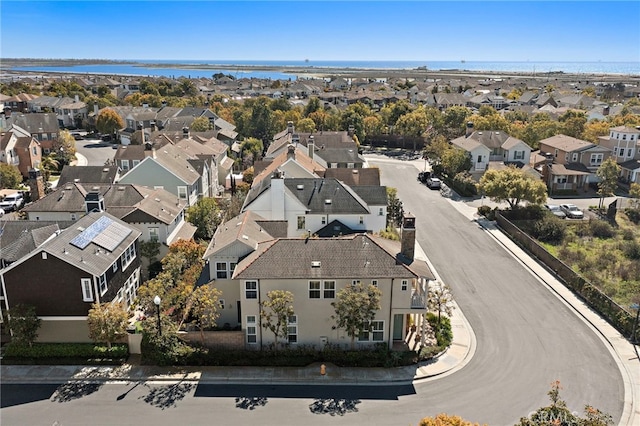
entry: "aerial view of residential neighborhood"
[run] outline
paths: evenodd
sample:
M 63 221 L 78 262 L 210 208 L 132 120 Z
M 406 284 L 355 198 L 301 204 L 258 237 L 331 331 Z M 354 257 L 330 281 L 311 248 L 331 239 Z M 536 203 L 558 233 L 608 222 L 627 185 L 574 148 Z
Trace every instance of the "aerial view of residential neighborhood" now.
M 640 16 L 640 2 L 482 2 L 301 1 L 99 2 L 50 0 L 0 2 L 0 425 L 221 425 L 640 426 L 640 27 L 602 28 L 602 16 Z

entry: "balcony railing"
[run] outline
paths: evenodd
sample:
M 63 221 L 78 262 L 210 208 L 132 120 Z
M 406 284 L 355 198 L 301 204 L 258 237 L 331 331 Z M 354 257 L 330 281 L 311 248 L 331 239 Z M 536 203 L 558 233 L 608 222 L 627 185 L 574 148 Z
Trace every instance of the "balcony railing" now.
M 412 292 L 411 301 L 411 308 L 414 309 L 426 309 L 427 305 L 427 300 L 426 295 L 415 290 Z

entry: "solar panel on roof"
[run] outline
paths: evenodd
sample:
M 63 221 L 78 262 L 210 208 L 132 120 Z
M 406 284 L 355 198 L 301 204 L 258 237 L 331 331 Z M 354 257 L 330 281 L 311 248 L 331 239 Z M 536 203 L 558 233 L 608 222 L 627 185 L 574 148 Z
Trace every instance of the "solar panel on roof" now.
M 113 222 L 92 240 L 97 245 L 111 252 L 121 244 L 121 242 L 133 231 L 117 222 Z
M 98 235 L 112 223 L 113 223 L 112 219 L 106 216 L 102 216 L 92 224 L 71 240 L 70 243 L 80 249 L 86 248 L 86 246 L 92 242 L 94 238 Z

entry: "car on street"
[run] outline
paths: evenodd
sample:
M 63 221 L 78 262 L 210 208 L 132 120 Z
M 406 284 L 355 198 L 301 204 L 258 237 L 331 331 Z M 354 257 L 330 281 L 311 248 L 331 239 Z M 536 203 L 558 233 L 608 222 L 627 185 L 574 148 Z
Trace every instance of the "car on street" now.
M 559 205 L 549 204 L 545 204 L 545 208 L 551 212 L 551 213 L 557 217 L 562 219 L 566 218 L 566 215 Z
M 442 185 L 442 181 L 439 178 L 431 176 L 426 181 L 426 185 L 431 189 L 440 189 Z
M 24 199 L 22 194 L 19 192 L 15 192 L 17 193 L 10 194 L 4 197 L 0 202 L 0 209 L 6 212 L 16 211 L 21 208 L 24 203 Z
M 572 204 L 562 204 L 561 203 L 560 208 L 565 214 L 568 218 L 577 219 L 582 219 L 584 218 L 584 214 L 576 205 Z
M 431 173 L 432 172 L 426 171 L 420 171 L 418 175 L 418 180 L 422 183 L 426 183 L 426 180 L 430 177 Z

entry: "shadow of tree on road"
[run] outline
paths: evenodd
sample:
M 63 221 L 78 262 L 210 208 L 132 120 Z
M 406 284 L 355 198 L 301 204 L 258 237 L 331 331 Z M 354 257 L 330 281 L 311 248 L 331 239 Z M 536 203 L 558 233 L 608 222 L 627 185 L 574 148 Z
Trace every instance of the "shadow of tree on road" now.
M 327 399 L 316 399 L 309 407 L 311 412 L 315 414 L 328 414 L 335 417 L 336 415 L 343 416 L 348 413 L 358 412 L 357 404 L 361 402 L 360 400 L 344 399 L 331 398 Z
M 266 397 L 236 397 L 235 400 L 236 404 L 236 408 L 246 409 L 253 410 L 257 407 L 266 405 L 268 401 Z
M 96 392 L 101 388 L 104 383 L 104 380 L 97 381 L 105 376 L 103 374 L 100 370 L 97 369 L 93 370 L 81 371 L 75 374 L 68 382 L 57 387 L 50 399 L 52 401 L 62 403 L 67 402 L 87 396 Z
M 165 386 L 151 388 L 147 395 L 139 398 L 144 400 L 144 402 L 164 410 L 166 408 L 176 407 L 178 401 L 184 399 L 188 392 L 197 386 L 193 383 L 184 383 L 181 381 Z

